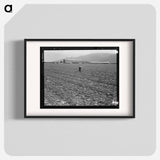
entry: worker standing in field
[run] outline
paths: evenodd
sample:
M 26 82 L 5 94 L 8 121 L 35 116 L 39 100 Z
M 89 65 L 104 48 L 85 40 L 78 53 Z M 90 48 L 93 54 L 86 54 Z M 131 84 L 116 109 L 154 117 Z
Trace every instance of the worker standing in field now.
M 80 65 L 79 68 L 79 72 L 81 72 L 82 67 Z

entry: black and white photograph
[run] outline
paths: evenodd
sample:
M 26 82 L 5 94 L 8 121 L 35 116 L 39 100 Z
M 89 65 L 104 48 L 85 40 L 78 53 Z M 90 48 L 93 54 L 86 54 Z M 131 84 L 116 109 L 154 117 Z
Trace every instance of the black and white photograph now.
M 107 108 L 119 108 L 119 47 L 41 47 L 40 63 L 41 67 L 41 108 Z
M 135 39 L 24 39 L 24 52 L 25 56 L 24 59 L 25 65 L 24 73 L 25 77 L 24 79 L 25 89 L 25 105 L 24 114 L 26 118 L 70 118 L 127 118 L 135 118 L 135 43 Z

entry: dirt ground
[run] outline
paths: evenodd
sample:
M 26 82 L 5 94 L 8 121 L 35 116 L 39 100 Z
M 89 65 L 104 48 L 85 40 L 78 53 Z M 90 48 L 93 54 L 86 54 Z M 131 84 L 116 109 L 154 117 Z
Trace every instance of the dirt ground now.
M 117 92 L 117 69 L 116 64 L 85 64 L 81 65 L 77 64 L 60 64 L 48 63 L 44 63 L 44 106 L 107 106 L 116 106 L 111 102 L 116 101 L 117 101 L 118 97 Z M 79 66 L 83 66 L 81 72 L 79 72 Z

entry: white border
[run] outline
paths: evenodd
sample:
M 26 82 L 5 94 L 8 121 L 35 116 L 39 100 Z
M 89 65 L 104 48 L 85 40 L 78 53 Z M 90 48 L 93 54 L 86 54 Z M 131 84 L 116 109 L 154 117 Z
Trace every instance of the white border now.
M 116 40 L 118 41 L 26 41 L 26 78 L 26 115 L 29 116 L 110 116 L 129 116 L 129 117 L 133 116 L 133 41 L 120 41 Z M 68 46 L 72 47 L 73 46 L 88 46 L 119 47 L 119 82 L 120 80 L 119 92 L 120 108 L 118 109 L 40 109 L 40 47 L 44 46 L 42 47 L 63 46 Z

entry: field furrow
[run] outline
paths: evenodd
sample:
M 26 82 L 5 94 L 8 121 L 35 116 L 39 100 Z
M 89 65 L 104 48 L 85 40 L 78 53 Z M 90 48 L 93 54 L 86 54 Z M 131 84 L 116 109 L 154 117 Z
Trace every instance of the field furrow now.
M 45 106 L 107 106 L 115 106 L 112 104 L 113 100 L 117 101 L 118 100 L 118 96 L 117 89 L 118 89 L 117 82 L 117 69 L 116 64 L 86 64 L 82 66 L 82 70 L 80 73 L 78 70 L 78 65 L 72 64 L 60 64 L 44 63 L 44 100 Z

